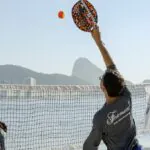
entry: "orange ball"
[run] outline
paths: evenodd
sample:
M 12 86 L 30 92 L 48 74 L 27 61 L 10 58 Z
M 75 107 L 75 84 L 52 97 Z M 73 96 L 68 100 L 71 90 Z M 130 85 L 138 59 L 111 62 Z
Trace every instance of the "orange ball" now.
M 58 17 L 61 19 L 62 19 L 66 16 L 65 15 L 63 11 L 59 11 L 58 13 Z

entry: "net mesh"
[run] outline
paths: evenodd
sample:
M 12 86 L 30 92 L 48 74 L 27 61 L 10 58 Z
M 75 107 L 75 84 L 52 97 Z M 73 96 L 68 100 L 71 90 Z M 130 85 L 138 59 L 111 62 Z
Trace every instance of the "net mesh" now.
M 20 85 L 0 85 L 0 120 L 6 123 L 8 127 L 8 132 L 5 138 L 6 144 L 6 149 L 9 150 L 62 150 L 72 149 L 72 147 L 81 147 L 84 141 L 88 135 L 91 129 L 93 116 L 103 105 L 105 101 L 103 93 L 100 90 L 98 86 L 33 86 L 35 87 Z M 128 87 L 132 94 L 133 112 L 139 135 L 144 129 L 144 117 L 147 105 L 147 94 L 144 85 L 130 85 Z

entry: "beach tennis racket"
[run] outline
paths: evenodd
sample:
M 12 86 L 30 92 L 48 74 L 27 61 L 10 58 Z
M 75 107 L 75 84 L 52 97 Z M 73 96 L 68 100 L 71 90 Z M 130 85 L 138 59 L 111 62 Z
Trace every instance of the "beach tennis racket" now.
M 89 1 L 85 0 L 80 0 L 76 3 L 75 4 L 72 9 L 72 17 L 74 22 L 79 29 L 86 32 L 91 32 L 93 28 L 98 22 L 98 17 L 96 9 L 94 7 Z

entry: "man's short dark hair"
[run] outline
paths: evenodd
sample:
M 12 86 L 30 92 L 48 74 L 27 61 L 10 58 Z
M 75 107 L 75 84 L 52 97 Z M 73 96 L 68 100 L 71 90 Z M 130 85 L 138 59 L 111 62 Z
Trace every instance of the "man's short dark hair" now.
M 124 87 L 122 78 L 113 73 L 114 72 L 109 71 L 107 72 L 106 70 L 106 72 L 103 76 L 102 82 L 103 80 L 103 85 L 106 89 L 108 96 L 113 97 L 119 96 L 123 88 Z

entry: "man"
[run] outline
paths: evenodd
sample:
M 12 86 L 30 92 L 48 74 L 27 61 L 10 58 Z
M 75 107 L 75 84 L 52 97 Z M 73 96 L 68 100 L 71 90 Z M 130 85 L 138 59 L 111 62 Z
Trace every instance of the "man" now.
M 125 85 L 123 77 L 119 74 L 113 61 L 103 43 L 101 39 L 101 35 L 100 34 L 99 29 L 97 26 L 91 32 L 92 36 L 98 47 L 105 63 L 107 69 L 101 79 L 100 86 L 102 90 L 104 93 L 106 99 L 106 103 L 104 105 L 94 116 L 93 121 L 93 125 L 92 130 L 90 134 L 84 143 L 83 148 L 83 150 L 97 150 L 102 139 L 103 141 L 107 147 L 108 150 L 134 150 L 140 148 L 137 141 L 136 136 L 136 129 L 134 121 L 132 114 L 132 108 L 131 95 L 129 91 Z
M 0 150 L 5 150 L 5 146 L 4 137 L 2 133 L 0 131 Z M 1 129 L 5 132 L 7 132 L 7 126 L 4 124 L 6 123 L 0 122 L 0 129 Z

